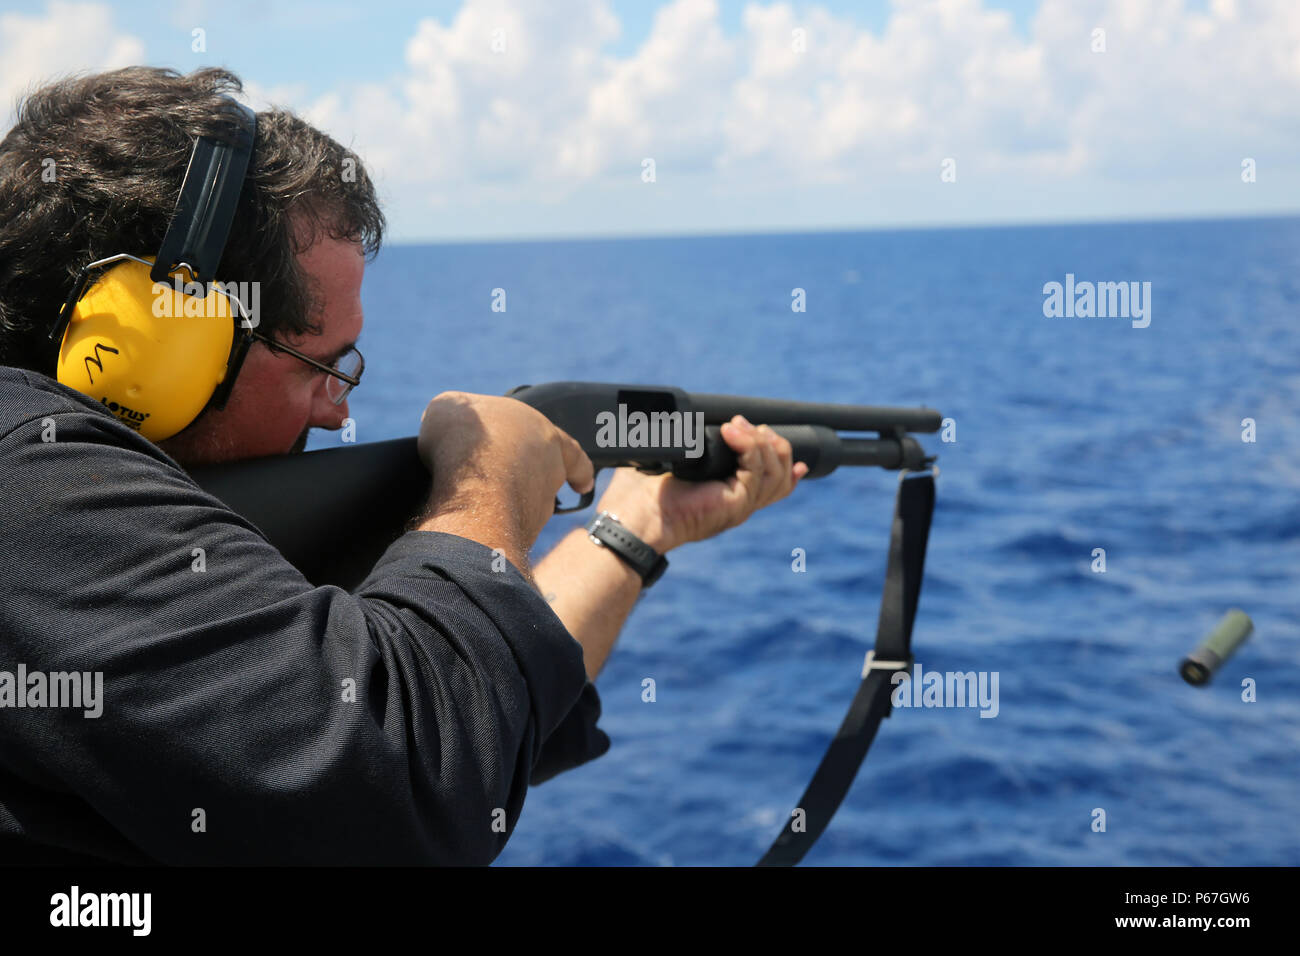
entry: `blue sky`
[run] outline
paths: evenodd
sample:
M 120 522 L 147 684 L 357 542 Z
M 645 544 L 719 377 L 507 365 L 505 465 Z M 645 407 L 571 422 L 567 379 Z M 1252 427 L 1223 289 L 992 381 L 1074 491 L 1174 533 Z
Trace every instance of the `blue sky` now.
M 442 0 L 364 4 L 292 1 L 69 2 L 0 3 L 0 92 L 8 103 L 28 85 L 54 73 L 143 62 L 185 70 L 216 63 L 242 75 L 258 108 L 274 103 L 300 113 L 358 151 L 380 181 L 395 239 L 412 241 L 581 235 L 634 235 L 1291 213 L 1300 209 L 1300 5 L 1283 0 L 917 0 L 801 3 L 596 0 Z M 194 29 L 203 29 L 203 51 L 192 50 Z M 498 28 L 505 48 L 488 49 Z
M 341 83 L 370 81 L 394 73 L 402 60 L 406 44 L 420 19 L 430 18 L 451 22 L 464 0 L 385 0 L 372 4 L 315 2 L 304 0 L 228 0 L 208 16 L 204 5 L 181 2 L 166 4 L 119 0 L 107 4 L 118 22 L 144 41 L 150 64 L 189 70 L 195 60 L 188 31 L 196 23 L 207 28 L 210 49 L 227 51 L 209 58 L 268 85 L 305 84 L 313 93 L 323 93 Z M 623 25 L 622 35 L 605 48 L 613 56 L 630 56 L 649 34 L 655 12 L 663 5 L 649 0 L 611 0 L 610 6 Z M 819 4 L 793 4 L 796 9 L 817 5 L 878 32 L 885 25 L 891 6 L 883 0 L 833 0 Z M 1027 27 L 1038 0 L 998 0 L 984 5 L 1011 13 L 1022 30 Z M 739 33 L 745 1 L 719 0 L 720 21 L 729 33 Z M 0 11 L 42 16 L 48 11 L 48 0 L 7 1 L 0 4 Z

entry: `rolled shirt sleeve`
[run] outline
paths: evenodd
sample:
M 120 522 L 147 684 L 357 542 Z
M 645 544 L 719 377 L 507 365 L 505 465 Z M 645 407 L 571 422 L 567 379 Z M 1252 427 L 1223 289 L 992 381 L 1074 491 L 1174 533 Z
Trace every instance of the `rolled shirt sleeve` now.
M 477 542 L 438 532 L 411 531 L 394 542 L 355 592 L 313 586 L 250 524 L 200 489 L 162 451 L 55 384 L 43 391 L 49 413 L 6 423 L 0 415 L 7 479 L 0 488 L 0 671 L 102 673 L 102 713 L 96 718 L 70 707 L 0 707 L 0 834 L 9 839 L 125 862 L 198 863 L 488 863 L 500 852 L 519 817 L 527 786 L 604 753 L 610 741 L 595 725 L 600 701 L 584 673 L 581 647 L 517 569 Z

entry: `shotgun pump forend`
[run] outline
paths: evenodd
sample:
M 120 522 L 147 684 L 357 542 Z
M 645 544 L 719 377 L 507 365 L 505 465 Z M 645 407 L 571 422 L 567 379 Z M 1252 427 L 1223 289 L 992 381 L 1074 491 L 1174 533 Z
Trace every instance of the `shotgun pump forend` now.
M 755 424 L 767 424 L 792 443 L 793 460 L 808 464 L 808 478 L 823 477 L 841 466 L 874 466 L 897 470 L 921 470 L 935 461 L 908 432 L 935 433 L 941 428 L 941 414 L 929 408 L 900 408 L 805 402 L 714 394 L 690 394 L 676 387 L 573 382 L 518 386 L 506 394 L 531 406 L 579 443 L 597 469 L 630 466 L 647 473 L 670 473 L 683 480 L 700 481 L 727 477 L 736 471 L 736 456 L 721 436 L 720 427 L 738 413 Z M 592 504 L 594 489 L 572 507 L 562 507 L 557 498 L 556 513 L 578 511 Z M 877 433 L 875 438 L 839 435 L 841 431 Z

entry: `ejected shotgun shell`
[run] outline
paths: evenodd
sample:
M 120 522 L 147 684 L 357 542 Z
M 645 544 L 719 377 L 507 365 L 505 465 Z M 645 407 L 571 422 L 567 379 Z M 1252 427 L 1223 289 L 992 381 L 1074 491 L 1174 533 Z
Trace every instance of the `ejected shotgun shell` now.
M 1249 636 L 1254 628 L 1250 617 L 1238 609 L 1231 609 L 1219 622 L 1214 631 L 1205 638 L 1201 644 L 1182 661 L 1179 672 L 1188 683 L 1199 686 L 1209 682 L 1217 670 Z

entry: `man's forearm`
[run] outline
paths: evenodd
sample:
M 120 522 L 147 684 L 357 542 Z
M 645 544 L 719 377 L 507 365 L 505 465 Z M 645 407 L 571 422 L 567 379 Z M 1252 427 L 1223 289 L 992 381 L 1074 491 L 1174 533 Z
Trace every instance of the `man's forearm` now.
M 640 574 L 612 551 L 592 542 L 584 529 L 578 528 L 566 535 L 534 568 L 534 577 L 541 592 L 570 633 L 583 647 L 585 667 L 589 678 L 594 680 L 606 661 L 626 620 L 643 588 Z M 643 514 L 625 508 L 618 512 L 622 523 L 650 546 L 663 553 L 671 547 L 657 517 L 650 513 Z
M 455 507 L 431 503 L 414 530 L 444 532 L 469 539 L 501 552 L 535 588 L 540 589 L 529 565 L 527 550 L 514 528 L 514 520 L 502 509 L 493 507 L 486 503 L 469 506 Z
M 591 541 L 584 529 L 576 529 L 564 538 L 534 567 L 530 566 L 527 548 L 520 539 L 510 507 L 487 496 L 461 495 L 431 501 L 415 527 L 419 530 L 445 532 L 470 539 L 499 550 L 547 600 L 570 634 L 582 645 L 586 675 L 593 680 L 602 668 L 642 589 L 642 577 L 615 553 Z M 648 499 L 622 497 L 616 503 L 609 497 L 600 502 L 616 508 L 623 525 L 660 553 L 672 549 L 671 536 L 656 508 Z
M 540 590 L 566 628 L 583 647 L 584 662 L 588 677 L 594 680 L 608 656 L 642 589 L 642 580 L 638 573 L 612 552 L 591 542 L 584 529 L 575 529 L 558 543 L 534 568 L 534 577 Z
M 499 549 L 550 603 L 556 615 L 583 648 L 584 663 L 589 677 L 594 679 L 606 660 L 642 588 L 641 576 L 612 552 L 591 542 L 584 529 L 576 529 L 559 542 L 535 567 L 530 568 L 526 553 L 513 545 L 508 534 L 502 534 L 499 522 L 463 512 L 445 512 L 423 518 L 417 530 L 445 532 L 476 541 L 488 547 Z

